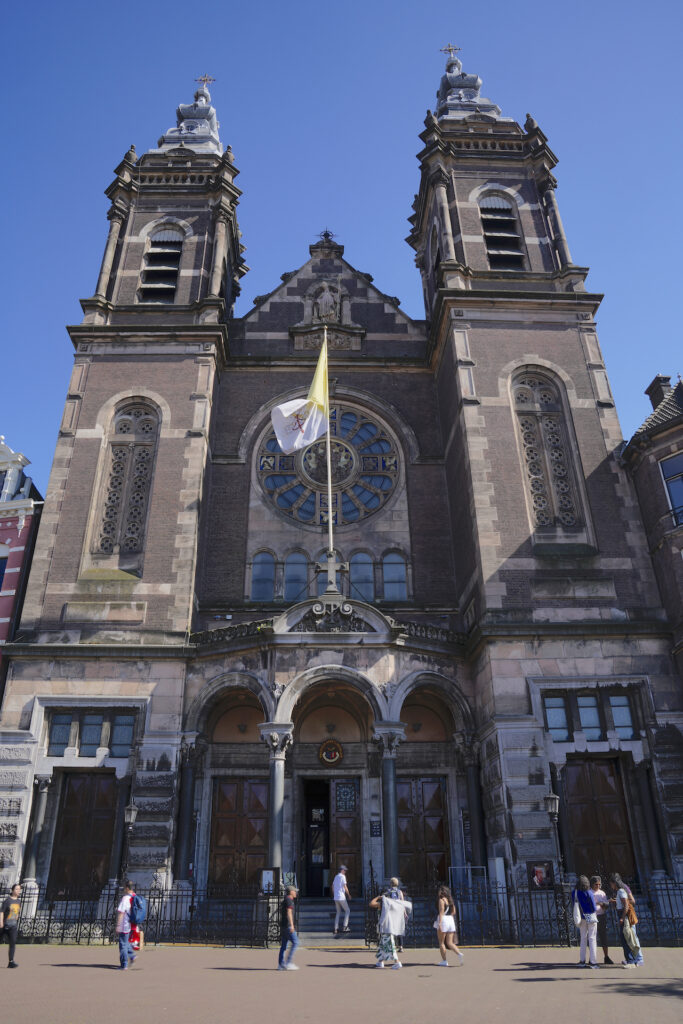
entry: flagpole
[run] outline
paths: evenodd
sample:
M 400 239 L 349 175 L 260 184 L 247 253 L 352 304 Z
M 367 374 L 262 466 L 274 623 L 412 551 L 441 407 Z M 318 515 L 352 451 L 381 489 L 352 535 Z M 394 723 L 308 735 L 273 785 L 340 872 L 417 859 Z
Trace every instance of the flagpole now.
M 336 560 L 334 553 L 333 527 L 332 492 L 331 451 L 329 393 L 329 373 L 326 359 L 326 372 L 325 389 L 327 401 L 327 420 L 326 443 L 327 477 L 328 519 L 328 546 L 327 569 L 327 592 L 337 591 L 335 566 Z M 327 327 L 325 323 L 323 344 L 327 350 Z

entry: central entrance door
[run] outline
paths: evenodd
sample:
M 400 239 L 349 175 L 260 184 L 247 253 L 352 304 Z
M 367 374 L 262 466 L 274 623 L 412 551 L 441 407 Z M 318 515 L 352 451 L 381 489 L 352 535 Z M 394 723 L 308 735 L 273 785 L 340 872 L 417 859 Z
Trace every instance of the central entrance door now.
M 356 778 L 329 779 L 304 779 L 304 860 L 303 885 L 305 895 L 310 897 L 331 896 L 330 887 L 332 879 L 342 864 L 346 865 L 349 889 L 352 894 L 359 894 L 362 890 L 361 826 L 360 807 L 360 780 Z

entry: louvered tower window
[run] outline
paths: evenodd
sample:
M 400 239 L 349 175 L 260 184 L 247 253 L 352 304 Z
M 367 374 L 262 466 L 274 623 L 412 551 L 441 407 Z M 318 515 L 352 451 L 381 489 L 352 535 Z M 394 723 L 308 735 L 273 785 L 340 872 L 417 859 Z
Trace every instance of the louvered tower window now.
M 170 304 L 174 303 L 178 279 L 182 247 L 184 236 L 179 229 L 168 228 L 155 232 L 150 241 L 149 248 L 145 254 L 139 293 L 140 301 L 144 303 L 155 303 Z
M 483 198 L 479 204 L 483 232 L 490 268 L 494 270 L 524 270 L 524 256 L 519 226 L 516 211 L 511 202 L 499 196 L 491 195 Z

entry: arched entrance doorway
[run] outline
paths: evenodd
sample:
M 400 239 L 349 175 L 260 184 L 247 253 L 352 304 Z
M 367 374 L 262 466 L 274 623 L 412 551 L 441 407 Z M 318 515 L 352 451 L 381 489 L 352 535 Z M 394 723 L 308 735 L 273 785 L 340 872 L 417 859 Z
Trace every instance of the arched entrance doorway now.
M 205 836 L 208 847 L 206 858 L 207 884 L 211 890 L 251 888 L 258 886 L 262 870 L 267 866 L 269 822 L 269 779 L 268 756 L 260 736 L 259 725 L 263 720 L 263 707 L 255 695 L 247 689 L 234 689 L 213 709 L 206 722 L 206 735 L 209 742 L 205 756 L 204 803 L 208 820 Z
M 460 829 L 459 793 L 455 776 L 454 718 L 443 696 L 437 691 L 425 686 L 412 691 L 406 698 L 401 708 L 400 719 L 405 728 L 405 737 L 398 750 L 396 770 L 396 795 L 398 834 L 398 859 L 400 878 L 412 889 L 449 881 L 449 868 L 457 857 L 453 841 Z
M 328 896 L 331 879 L 342 864 L 347 865 L 349 885 L 352 895 L 361 895 L 364 875 L 364 807 L 373 799 L 369 763 L 372 751 L 372 730 L 374 719 L 372 708 L 360 692 L 345 682 L 321 682 L 305 690 L 293 711 L 293 741 L 291 757 L 294 839 L 292 846 L 297 875 L 303 895 L 314 897 Z

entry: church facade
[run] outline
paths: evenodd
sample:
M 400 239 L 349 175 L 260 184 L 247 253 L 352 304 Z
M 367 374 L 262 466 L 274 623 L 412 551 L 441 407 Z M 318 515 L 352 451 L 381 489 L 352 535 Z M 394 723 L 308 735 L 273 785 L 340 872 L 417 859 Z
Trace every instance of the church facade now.
M 426 320 L 414 320 L 344 258 L 344 247 L 325 231 L 306 258 L 241 318 L 232 313 L 245 265 L 238 224 L 238 173 L 230 147 L 224 151 L 206 83 L 177 111 L 177 123 L 145 154 L 126 153 L 109 188 L 109 230 L 95 296 L 83 301 L 84 322 L 70 328 L 74 363 L 19 633 L 5 651 L 9 664 L 2 704 L 0 793 L 2 877 L 44 884 L 53 892 L 105 886 L 125 865 L 136 881 L 220 887 L 254 885 L 268 867 L 293 875 L 305 896 L 322 895 L 340 863 L 348 865 L 352 893 L 393 873 L 414 887 L 481 874 L 514 884 L 600 869 L 639 879 L 683 874 L 683 694 L 676 668 L 671 606 L 664 607 L 596 333 L 600 296 L 586 290 L 587 269 L 573 264 L 555 196 L 555 157 L 534 119 L 518 124 L 481 94 L 481 82 L 451 54 L 421 137 L 420 177 L 408 234 L 424 290 Z M 332 501 L 327 500 L 324 440 L 290 456 L 280 452 L 269 418 L 274 405 L 306 395 L 326 330 L 329 344 Z M 557 834 L 545 808 L 548 794 L 560 797 Z M 326 549 L 329 516 L 334 524 L 334 553 Z

